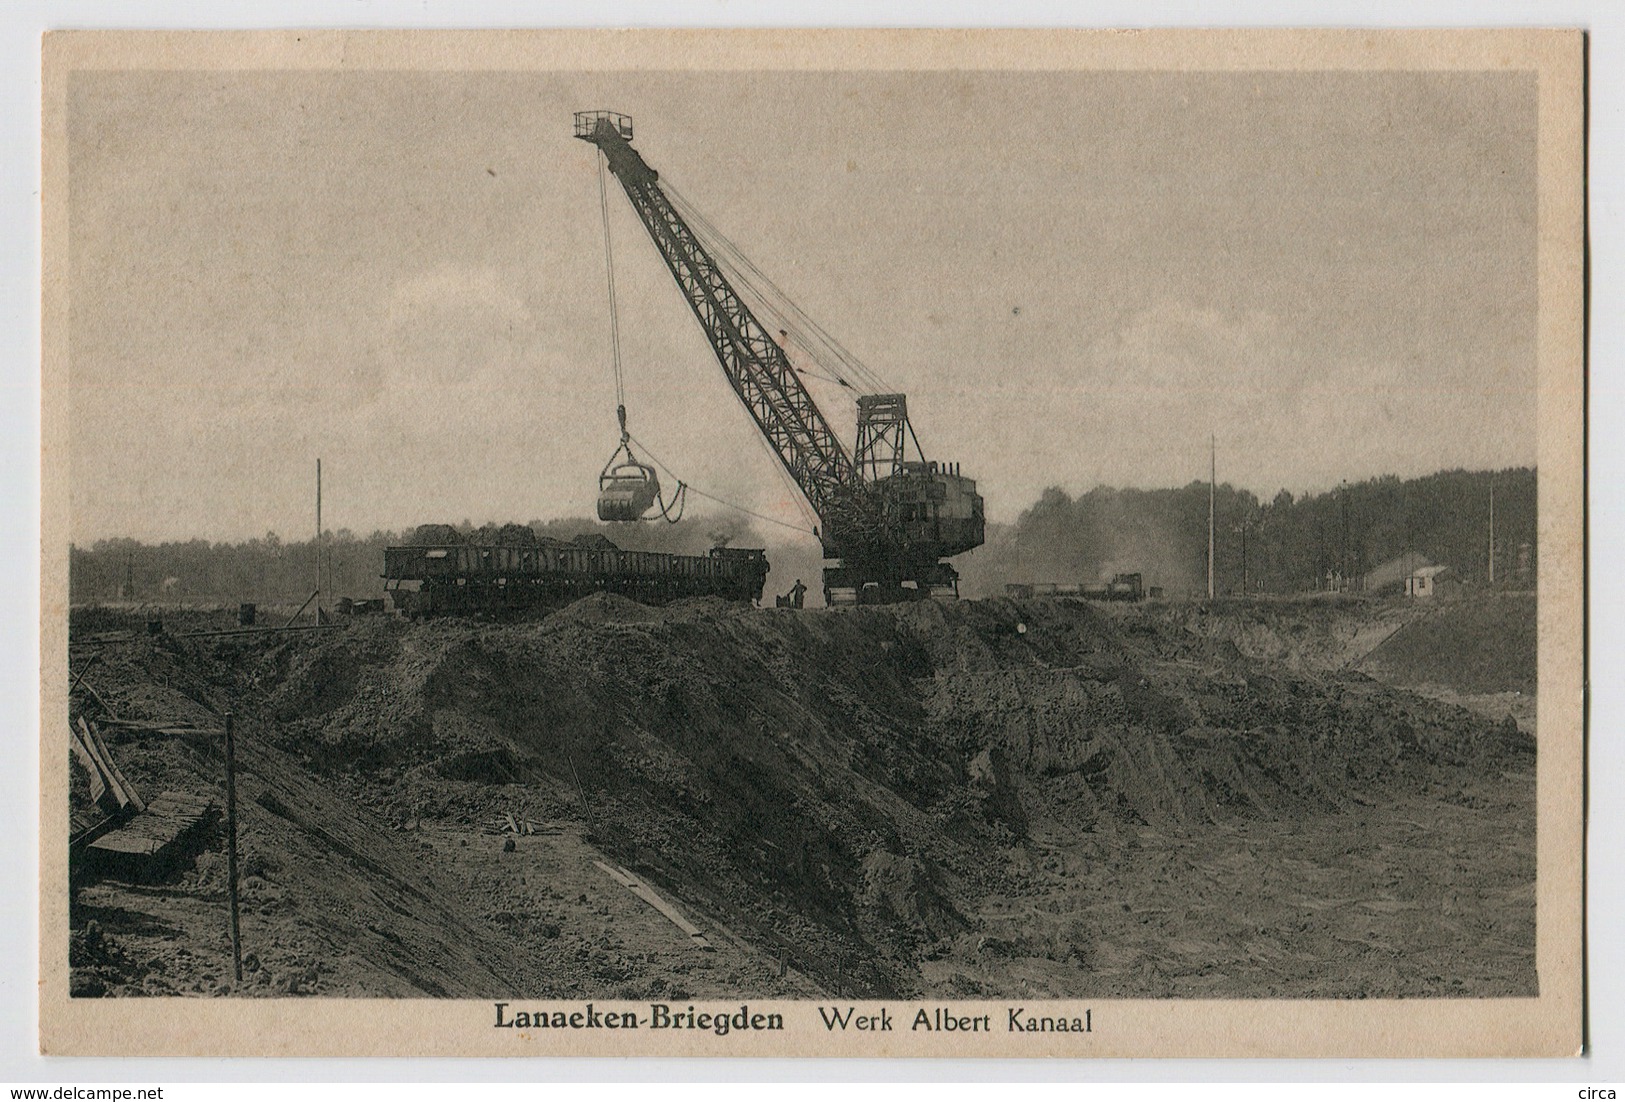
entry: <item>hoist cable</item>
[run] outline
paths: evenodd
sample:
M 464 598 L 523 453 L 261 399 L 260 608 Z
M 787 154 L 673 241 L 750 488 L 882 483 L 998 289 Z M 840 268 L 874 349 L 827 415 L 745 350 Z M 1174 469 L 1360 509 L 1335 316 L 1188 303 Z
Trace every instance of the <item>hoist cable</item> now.
M 679 485 L 684 489 L 716 503 L 763 521 L 810 535 L 817 535 L 815 530 L 787 522 L 761 513 L 706 492 L 692 485 L 679 480 Z M 677 478 L 675 472 L 655 455 L 640 441 L 632 436 L 632 440 L 654 464 L 662 469 L 672 478 Z
M 774 297 L 781 300 L 793 318 L 788 320 L 787 328 L 794 330 L 800 342 L 811 352 L 815 359 L 819 358 L 815 345 L 819 344 L 852 375 L 860 380 L 871 391 L 885 391 L 889 386 L 878 374 L 869 368 L 805 311 L 728 238 L 702 215 L 695 211 L 696 215 L 709 232 L 718 238 L 718 249 L 724 254 L 725 262 L 732 261 L 744 269 L 734 272 L 752 287 L 772 310 Z M 837 378 L 841 385 L 851 387 L 844 378 Z M 765 290 L 755 284 L 757 279 L 766 285 Z
M 624 410 L 625 404 L 624 385 L 618 327 L 618 312 L 606 178 L 607 157 L 601 156 L 598 163 L 598 178 L 606 260 L 606 271 L 612 352 L 612 362 L 618 410 Z M 624 414 L 622 414 L 622 427 L 624 432 Z
M 814 343 L 822 344 L 831 356 L 870 390 L 883 392 L 889 390 L 889 384 L 809 315 L 674 186 L 666 179 L 664 185 L 672 200 L 703 235 L 706 240 L 720 255 L 717 259 L 741 282 L 751 287 L 767 309 L 780 317 L 815 358 L 819 358 Z M 776 307 L 775 299 L 783 304 L 785 310 L 782 314 Z M 838 375 L 835 381 L 845 386 L 852 386 Z
M 816 529 L 809 529 L 762 514 L 693 487 L 678 477 L 674 471 L 655 456 L 639 441 L 632 437 L 626 426 L 624 377 L 619 338 L 618 309 L 615 279 L 606 172 L 607 157 L 600 157 L 598 164 L 600 203 L 603 226 L 606 262 L 606 282 L 609 304 L 613 371 L 616 389 L 617 411 L 623 436 L 623 445 L 630 459 L 637 462 L 626 442 L 635 443 L 652 462 L 679 484 L 670 501 L 658 497 L 659 515 L 670 523 L 678 523 L 686 510 L 686 495 L 689 490 L 716 503 L 766 522 L 816 536 Z M 792 499 L 803 505 L 800 489 L 792 484 Z M 774 467 L 784 479 L 788 477 L 775 460 Z
M 679 479 L 677 491 L 669 502 L 658 496 L 656 502 L 659 506 L 659 517 L 670 524 L 676 524 L 681 520 L 686 508 L 688 485 Z
M 758 304 L 777 317 L 818 358 L 816 351 L 802 330 L 803 326 L 817 330 L 816 323 L 725 235 L 673 187 L 667 185 L 674 201 L 695 225 L 699 233 L 718 255 L 717 260 L 735 280 L 751 289 L 759 300 Z M 854 375 L 873 375 L 856 358 L 830 347 L 829 352 Z M 850 388 L 851 384 L 837 374 L 833 381 Z M 775 300 L 783 303 L 784 309 L 780 309 Z

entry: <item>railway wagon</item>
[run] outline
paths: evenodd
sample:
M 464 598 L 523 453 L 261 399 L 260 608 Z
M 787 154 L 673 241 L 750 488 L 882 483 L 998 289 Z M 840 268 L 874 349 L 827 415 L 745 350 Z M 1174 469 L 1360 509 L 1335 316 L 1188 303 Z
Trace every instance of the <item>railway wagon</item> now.
M 687 597 L 710 595 L 738 601 L 760 601 L 769 567 L 763 549 L 713 548 L 703 557 L 620 549 L 605 541 L 592 545 L 545 543 L 529 545 L 442 542 L 386 547 L 384 584 L 395 608 L 415 617 L 444 614 L 493 614 L 564 603 L 596 592 L 614 592 L 651 605 Z
M 1087 583 L 1009 583 L 1005 585 L 1006 596 L 1025 600 L 1036 597 L 1080 597 L 1088 600 L 1137 602 L 1146 597 L 1142 575 L 1138 573 L 1118 573 L 1109 582 Z

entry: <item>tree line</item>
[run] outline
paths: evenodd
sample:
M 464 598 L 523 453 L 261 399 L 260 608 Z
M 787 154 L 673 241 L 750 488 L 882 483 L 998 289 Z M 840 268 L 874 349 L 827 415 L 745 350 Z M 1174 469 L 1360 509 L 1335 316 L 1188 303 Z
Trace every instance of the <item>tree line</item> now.
M 212 542 L 202 539 L 151 544 L 127 538 L 104 539 L 87 546 L 70 546 L 70 601 L 77 604 L 124 601 L 231 605 L 236 603 L 299 604 L 317 589 L 319 554 L 325 598 L 379 596 L 383 589 L 384 547 L 412 542 L 414 529 L 376 530 L 364 536 L 344 528 L 325 532 L 323 540 L 284 541 L 273 531 L 260 538 L 234 542 Z M 532 520 L 529 525 L 539 536 L 563 540 L 594 532 L 637 549 L 679 554 L 701 554 L 719 544 L 747 545 L 749 529 L 735 523 L 713 519 L 667 524 L 643 524 L 630 536 L 624 526 L 604 525 L 584 517 L 550 521 Z M 466 519 L 453 527 L 466 537 L 481 527 Z
M 1489 585 L 1491 489 L 1495 513 L 1495 587 L 1532 587 L 1536 560 L 1536 472 L 1528 467 L 1493 471 L 1452 470 L 1406 481 L 1389 475 L 1297 497 L 1284 489 L 1267 501 L 1225 483 L 1214 488 L 1216 590 L 1221 594 L 1292 593 L 1341 588 L 1358 590 L 1372 569 L 1409 552 L 1450 569 L 1463 584 Z M 965 596 L 999 595 L 1007 582 L 1094 582 L 1118 573 L 1138 573 L 1170 595 L 1206 592 L 1209 485 L 1194 481 L 1181 488 L 1146 490 L 1098 487 L 1075 497 L 1051 487 L 1011 525 L 990 525 L 986 545 L 956 560 Z M 358 534 L 342 527 L 316 540 L 283 541 L 276 533 L 233 543 L 192 540 L 150 544 L 130 539 L 108 539 L 70 548 L 70 600 L 76 603 L 119 601 L 298 604 L 316 589 L 318 551 L 323 559 L 323 587 L 329 597 L 379 595 L 384 547 L 410 541 L 412 529 Z M 770 589 L 786 589 L 795 576 L 817 578 L 817 550 L 764 539 L 746 523 L 709 518 L 628 528 L 579 518 L 529 523 L 540 536 L 566 540 L 592 532 L 643 550 L 696 555 L 720 543 L 767 548 L 775 569 Z M 468 535 L 479 527 L 467 520 L 454 527 Z
M 1449 567 L 1453 577 L 1469 586 L 1490 585 L 1490 513 L 1493 488 L 1495 588 L 1531 588 L 1536 564 L 1536 471 L 1529 467 L 1490 471 L 1449 470 L 1411 480 L 1388 476 L 1345 484 L 1326 492 L 1296 496 L 1284 489 L 1268 501 L 1225 483 L 1213 488 L 1215 589 L 1220 594 L 1308 592 L 1327 589 L 1362 590 L 1375 568 L 1403 557 Z M 1147 585 L 1160 585 L 1170 594 L 1207 592 L 1210 484 L 1198 481 L 1173 489 L 1125 491 L 1101 486 L 1076 497 L 1051 487 L 1014 524 L 990 528 L 988 542 L 962 570 L 975 593 L 1001 591 L 1003 581 L 1093 582 L 1116 573 L 1142 573 Z

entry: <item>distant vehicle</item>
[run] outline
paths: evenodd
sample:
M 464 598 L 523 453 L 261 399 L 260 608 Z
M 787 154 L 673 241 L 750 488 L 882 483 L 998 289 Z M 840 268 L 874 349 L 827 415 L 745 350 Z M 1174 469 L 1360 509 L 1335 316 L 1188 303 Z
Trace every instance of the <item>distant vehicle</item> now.
M 1090 583 L 1010 583 L 1005 586 L 1006 596 L 1017 599 L 1068 596 L 1101 601 L 1140 601 L 1146 596 L 1142 573 L 1118 573 L 1109 581 Z M 1161 596 L 1161 587 L 1153 587 L 1153 595 Z

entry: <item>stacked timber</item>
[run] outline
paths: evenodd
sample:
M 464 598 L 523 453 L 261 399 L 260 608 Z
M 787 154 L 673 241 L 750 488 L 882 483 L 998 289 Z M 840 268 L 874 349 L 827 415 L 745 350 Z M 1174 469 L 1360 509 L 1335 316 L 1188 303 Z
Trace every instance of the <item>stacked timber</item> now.
M 144 801 L 119 767 L 96 725 L 81 717 L 70 728 L 72 752 L 85 771 L 89 786 L 89 805 L 72 809 L 70 827 L 70 859 L 98 870 L 141 880 L 168 865 L 215 810 L 209 797 L 166 790 L 150 802 Z M 150 725 L 163 733 L 182 733 L 181 726 Z

